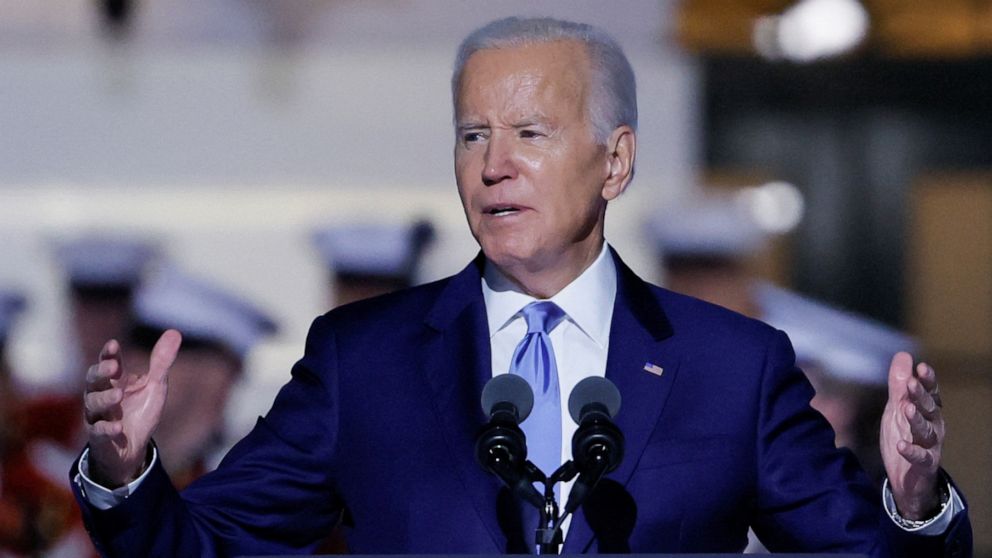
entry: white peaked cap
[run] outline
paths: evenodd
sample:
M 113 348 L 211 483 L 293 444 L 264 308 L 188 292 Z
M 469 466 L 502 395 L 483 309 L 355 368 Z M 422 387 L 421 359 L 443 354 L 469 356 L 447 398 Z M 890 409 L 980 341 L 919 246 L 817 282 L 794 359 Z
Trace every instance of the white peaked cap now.
M 266 314 L 250 303 L 217 287 L 169 268 L 164 270 L 139 288 L 134 303 L 135 320 L 140 324 L 158 329 L 174 328 L 191 337 L 218 342 L 230 349 L 242 359 L 262 337 L 276 332 L 277 326 Z
M 764 321 L 788 334 L 793 344 L 798 359 L 820 363 L 826 373 L 840 380 L 873 385 L 886 385 L 891 357 L 900 350 L 915 354 L 919 345 L 912 337 L 874 320 L 830 306 L 826 304 L 761 281 L 756 287 L 755 294 Z
M 388 277 L 406 277 L 412 274 L 421 253 L 432 240 L 434 234 L 432 225 L 424 220 L 410 224 L 378 224 L 364 223 L 346 224 L 328 227 L 315 231 L 313 241 L 329 268 L 335 272 Z
M 757 223 L 741 202 L 739 197 L 726 195 L 705 195 L 682 200 L 652 214 L 648 226 L 648 234 L 655 240 L 662 255 L 738 257 L 746 256 L 761 248 L 767 239 L 767 234 Z
M 158 247 L 152 242 L 145 239 L 107 233 L 98 233 L 62 241 L 56 243 L 56 257 L 66 272 L 71 283 L 80 286 L 133 286 L 138 283 L 147 265 L 159 255 Z

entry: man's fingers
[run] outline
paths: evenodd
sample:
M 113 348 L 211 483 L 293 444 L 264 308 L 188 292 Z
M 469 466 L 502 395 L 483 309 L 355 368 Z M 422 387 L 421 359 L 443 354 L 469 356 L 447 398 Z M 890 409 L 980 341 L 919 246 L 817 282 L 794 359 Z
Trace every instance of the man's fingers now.
M 156 343 L 151 352 L 149 367 L 149 379 L 153 381 L 164 381 L 168 370 L 174 362 L 182 342 L 182 335 L 176 330 L 170 329 L 165 331 Z
M 939 387 L 937 382 L 936 373 L 932 367 L 925 363 L 917 364 L 916 375 L 923 388 L 933 397 L 936 402 L 937 406 L 942 406 L 939 393 Z
M 934 463 L 934 458 L 933 454 L 920 446 L 908 443 L 904 441 L 900 441 L 897 445 L 897 449 L 902 457 L 912 464 L 924 467 L 931 467 Z
M 121 348 L 118 341 L 111 339 L 105 343 L 99 355 L 98 363 L 88 368 L 86 375 L 85 393 L 107 390 L 111 388 L 114 380 L 120 379 L 123 374 L 123 364 L 121 358 Z
M 101 369 L 101 364 L 96 364 L 88 367 L 85 379 L 85 384 L 86 392 L 93 391 L 101 389 L 105 389 L 110 386 L 110 379 L 109 374 L 105 369 Z
M 889 396 L 889 400 L 894 402 L 904 399 L 907 395 L 906 391 L 908 382 L 913 376 L 913 360 L 911 355 L 906 352 L 898 352 L 893 357 L 890 366 L 888 380 Z
M 86 393 L 84 397 L 84 412 L 87 423 L 92 424 L 102 420 L 113 419 L 119 419 L 121 414 L 120 404 L 123 398 L 123 392 L 119 387 L 106 390 Z
M 89 367 L 86 376 L 86 392 L 106 390 L 112 386 L 111 380 L 117 379 L 121 376 L 122 366 L 120 360 L 116 359 L 101 360 L 98 364 Z
M 908 402 L 904 408 L 904 413 L 909 424 L 912 438 L 912 443 L 926 449 L 932 448 L 940 441 L 935 427 L 933 422 L 927 420 L 914 404 Z
M 102 361 L 107 359 L 120 358 L 120 343 L 115 339 L 111 339 L 104 344 L 99 355 L 99 360 Z
M 926 419 L 931 421 L 936 420 L 940 412 L 940 406 L 938 400 L 931 393 L 926 390 L 921 382 L 915 379 L 909 381 L 908 390 L 910 400 L 923 415 Z
M 97 421 L 89 426 L 91 443 L 98 443 L 102 441 L 109 441 L 115 439 L 123 433 L 122 424 L 118 421 Z

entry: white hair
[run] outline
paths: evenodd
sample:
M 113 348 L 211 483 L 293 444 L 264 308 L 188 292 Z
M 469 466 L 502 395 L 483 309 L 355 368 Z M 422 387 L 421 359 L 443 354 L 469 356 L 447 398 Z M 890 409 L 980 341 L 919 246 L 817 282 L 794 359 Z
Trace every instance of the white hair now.
M 605 32 L 591 25 L 548 18 L 526 18 L 510 17 L 492 22 L 474 31 L 464 39 L 459 48 L 455 61 L 451 85 L 456 111 L 458 89 L 465 65 L 470 56 L 479 50 L 509 48 L 567 40 L 574 40 L 584 45 L 588 54 L 590 63 L 591 93 L 587 108 L 597 143 L 605 144 L 613 130 L 622 125 L 627 125 L 636 131 L 637 123 L 636 85 L 633 69 L 618 43 Z

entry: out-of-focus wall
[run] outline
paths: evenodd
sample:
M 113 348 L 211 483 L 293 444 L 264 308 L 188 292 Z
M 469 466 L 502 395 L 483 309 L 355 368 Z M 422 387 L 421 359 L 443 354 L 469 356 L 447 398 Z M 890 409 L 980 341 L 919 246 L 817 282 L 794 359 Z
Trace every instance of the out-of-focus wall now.
M 161 238 L 169 257 L 183 267 L 249 296 L 275 315 L 283 327 L 280 335 L 254 352 L 245 390 L 265 393 L 265 402 L 246 411 L 246 422 L 263 410 L 274 391 L 253 385 L 255 379 L 275 386 L 285 381 L 312 318 L 326 308 L 324 271 L 308 237 L 312 227 L 338 221 L 433 218 L 439 228 L 439 240 L 428 256 L 422 280 L 437 278 L 460 269 L 477 249 L 466 228 L 453 183 L 450 72 L 457 41 L 487 20 L 512 14 L 550 15 L 594 23 L 613 33 L 627 50 L 639 78 L 640 123 L 638 175 L 629 194 L 615 203 L 608 220 L 608 235 L 634 267 L 649 276 L 654 273 L 653 248 L 642 240 L 643 224 L 654 208 L 693 185 L 697 148 L 696 65 L 671 44 L 666 26 L 670 2 L 501 2 L 243 2 L 227 1 L 136 3 L 133 24 L 122 40 L 101 34 L 92 2 L 76 1 L 57 6 L 0 0 L 0 153 L 0 283 L 26 288 L 32 306 L 16 333 L 12 349 L 16 367 L 33 383 L 59 380 L 69 360 L 64 303 L 49 241 L 91 229 L 127 229 Z
M 610 30 L 623 42 L 639 73 L 643 125 L 641 169 L 652 180 L 684 184 L 696 152 L 693 65 L 665 40 L 663 3 L 623 2 L 606 7 L 596 3 L 547 2 L 539 10 L 525 3 L 427 2 L 309 3 L 315 23 L 296 25 L 303 37 L 293 40 L 266 39 L 271 34 L 237 21 L 263 19 L 258 2 L 205 2 L 235 21 L 213 30 L 202 21 L 176 15 L 204 10 L 172 0 L 173 14 L 155 3 L 137 3 L 134 29 L 126 40 L 106 40 L 93 28 L 87 36 L 76 19 L 50 26 L 21 24 L 43 36 L 46 28 L 77 30 L 63 40 L 0 42 L 0 100 L 5 108 L 0 117 L 0 186 L 19 186 L 51 183 L 75 186 L 198 186 L 249 185 L 270 189 L 303 183 L 321 186 L 448 188 L 451 184 L 450 69 L 457 41 L 474 27 L 494 17 L 517 13 L 547 13 L 593 22 Z M 3 1 L 0 8 L 5 14 L 45 10 L 33 4 Z
M 969 500 L 977 556 L 992 556 L 992 486 L 988 481 L 992 463 L 992 374 L 992 255 L 992 171 L 954 172 L 929 172 L 915 181 L 910 198 L 911 227 L 908 274 L 909 292 L 908 306 L 913 331 L 925 344 L 929 359 L 938 370 L 949 433 L 943 463 L 953 474 Z

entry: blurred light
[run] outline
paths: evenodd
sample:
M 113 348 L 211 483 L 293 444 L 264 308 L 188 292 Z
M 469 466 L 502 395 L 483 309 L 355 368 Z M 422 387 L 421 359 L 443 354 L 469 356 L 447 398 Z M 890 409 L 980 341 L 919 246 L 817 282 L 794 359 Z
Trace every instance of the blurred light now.
M 767 232 L 775 234 L 785 233 L 791 231 L 801 222 L 804 215 L 805 205 L 804 199 L 800 191 L 792 184 L 785 182 L 771 182 L 760 186 L 743 190 L 740 195 L 743 203 L 758 226 Z
M 775 59 L 785 58 L 799 62 L 807 62 L 839 55 L 854 49 L 866 38 L 869 27 L 869 15 L 858 0 L 802 0 L 778 16 L 764 16 L 755 21 L 753 32 L 753 45 L 764 58 Z
M 763 16 L 757 18 L 754 23 L 752 35 L 752 42 L 754 47 L 758 54 L 764 58 L 772 60 L 780 59 L 783 57 L 778 37 L 779 24 L 781 16 Z

